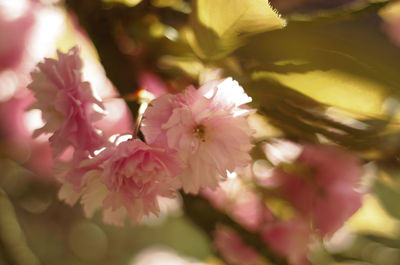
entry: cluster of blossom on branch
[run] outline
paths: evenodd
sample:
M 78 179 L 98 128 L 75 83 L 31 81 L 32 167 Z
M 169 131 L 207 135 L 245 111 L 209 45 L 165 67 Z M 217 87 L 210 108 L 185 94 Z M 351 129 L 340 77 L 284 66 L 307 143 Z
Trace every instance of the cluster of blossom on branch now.
M 41 110 L 44 126 L 35 131 L 35 136 L 45 133 L 51 134 L 49 140 L 56 163 L 56 176 L 62 184 L 58 197 L 72 205 L 80 200 L 86 215 L 90 217 L 99 209 L 103 209 L 103 218 L 106 223 L 122 225 L 127 215 L 135 223 L 140 222 L 144 216 L 159 214 L 158 197 L 174 198 L 180 188 L 186 193 L 199 194 L 208 199 L 219 211 L 224 211 L 247 230 L 261 235 L 266 245 L 287 258 L 291 264 L 306 264 L 307 245 L 317 237 L 331 236 L 361 205 L 361 194 L 355 190 L 361 171 L 361 162 L 353 155 L 337 147 L 300 144 L 274 140 L 264 144 L 265 158 L 270 162 L 268 178 L 257 178 L 251 168 L 252 160 L 249 153 L 252 148 L 254 130 L 249 126 L 248 117 L 255 111 L 246 105 L 251 99 L 237 82 L 229 78 L 207 82 L 197 89 L 191 86 L 181 93 L 161 95 L 151 102 L 138 121 L 145 141 L 138 139 L 135 132 L 128 135 L 123 133 L 108 138 L 93 124 L 104 116 L 104 107 L 102 101 L 94 97 L 89 83 L 82 81 L 81 71 L 82 65 L 78 48 L 74 47 L 66 53 L 58 52 L 58 59 L 45 59 L 32 74 L 32 82 L 29 86 L 37 100 L 30 107 Z M 231 264 L 258 264 L 260 257 L 252 248 L 245 245 L 235 231 L 228 227 L 221 226 L 216 231 L 214 245 Z M 290 204 L 290 215 L 284 216 L 275 213 L 268 203 L 275 197 Z M 233 172 L 240 177 L 232 180 L 227 177 Z M 235 182 L 241 187 L 229 188 L 229 182 Z
M 134 222 L 140 221 L 144 215 L 159 213 L 157 197 L 173 197 L 176 191 L 182 187 L 185 192 L 197 194 L 202 187 L 216 188 L 220 179 L 226 177 L 227 171 L 232 171 L 239 166 L 246 166 L 251 159 L 248 153 L 252 147 L 251 140 L 252 131 L 248 125 L 247 118 L 252 111 L 245 104 L 251 101 L 237 82 L 230 79 L 209 82 L 197 90 L 193 87 L 189 87 L 182 93 L 174 95 L 166 94 L 151 102 L 143 117 L 142 130 L 146 142 L 134 137 L 118 136 L 111 140 L 104 137 L 101 131 L 94 127 L 93 123 L 101 118 L 103 107 L 101 102 L 93 96 L 89 83 L 82 81 L 81 72 L 82 62 L 79 56 L 79 49 L 75 47 L 66 53 L 58 52 L 58 60 L 46 59 L 32 74 L 32 83 L 28 86 L 34 93 L 36 101 L 31 107 L 41 110 L 45 125 L 34 134 L 51 133 L 49 140 L 57 163 L 58 178 L 63 185 L 60 191 L 60 197 L 71 204 L 80 199 L 86 213 L 89 217 L 100 207 L 104 207 L 104 220 L 109 223 L 122 224 L 125 216 L 129 215 Z

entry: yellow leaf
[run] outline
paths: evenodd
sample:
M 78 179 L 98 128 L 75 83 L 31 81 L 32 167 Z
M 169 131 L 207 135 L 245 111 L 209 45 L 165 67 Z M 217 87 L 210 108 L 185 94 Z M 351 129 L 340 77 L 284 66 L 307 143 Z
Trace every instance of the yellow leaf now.
M 378 115 L 382 114 L 382 105 L 387 97 L 390 89 L 381 83 L 376 82 L 367 78 L 337 70 L 329 70 L 325 71 L 319 70 L 315 70 L 304 73 L 287 73 L 285 74 L 269 72 L 257 72 L 253 74 L 253 79 L 261 79 L 265 78 L 274 80 L 302 93 L 322 103 L 335 106 L 357 113 L 365 115 Z
M 242 37 L 285 27 L 285 22 L 266 0 L 198 0 L 194 2 L 193 11 L 191 18 L 191 24 L 193 31 L 188 36 L 188 40 L 195 52 L 201 57 L 219 58 L 234 50 L 239 44 Z
M 380 10 L 379 14 L 382 18 L 384 20 L 389 23 L 394 22 L 400 17 L 400 2 L 396 1 L 398 2 L 393 2 L 387 5 L 382 9 Z
M 398 238 L 399 234 L 399 229 L 400 221 L 388 215 L 379 202 L 373 195 L 366 195 L 364 198 L 363 206 L 356 214 L 352 216 L 348 223 L 353 230 L 359 232 L 366 232 L 373 233 L 392 238 Z
M 240 33 L 256 33 L 284 27 L 285 23 L 272 8 L 267 1 L 263 0 L 197 0 L 197 13 L 199 21 L 204 25 L 215 31 L 219 37 L 242 34 Z
M 205 68 L 203 64 L 196 58 L 188 57 L 163 56 L 160 60 L 160 64 L 163 66 L 168 67 L 176 67 L 180 69 L 193 78 L 197 78 L 204 69 Z

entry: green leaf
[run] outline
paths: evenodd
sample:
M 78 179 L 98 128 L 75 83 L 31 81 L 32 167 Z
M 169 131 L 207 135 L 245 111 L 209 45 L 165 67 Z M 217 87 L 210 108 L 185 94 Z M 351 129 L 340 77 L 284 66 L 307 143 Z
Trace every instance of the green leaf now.
M 399 205 L 400 197 L 400 190 L 393 187 L 389 185 L 381 180 L 376 180 L 375 184 L 374 185 L 373 190 L 382 204 L 386 211 L 392 216 L 398 219 L 400 219 L 400 203 Z
M 273 9 L 266 0 L 198 0 L 193 2 L 193 11 L 191 17 L 191 24 L 192 30 L 188 33 L 187 37 L 190 44 L 197 55 L 203 58 L 214 59 L 220 58 L 228 54 L 238 47 L 243 40 L 243 37 L 263 32 L 285 27 L 285 22 Z

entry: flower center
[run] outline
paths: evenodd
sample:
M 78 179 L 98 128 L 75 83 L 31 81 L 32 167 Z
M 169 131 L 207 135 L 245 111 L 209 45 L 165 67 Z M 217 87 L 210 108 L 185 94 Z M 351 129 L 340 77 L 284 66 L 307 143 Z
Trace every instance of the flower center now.
M 205 142 L 206 141 L 205 134 L 205 127 L 202 125 L 198 125 L 198 126 L 194 128 L 193 133 L 193 135 L 200 139 L 201 142 Z

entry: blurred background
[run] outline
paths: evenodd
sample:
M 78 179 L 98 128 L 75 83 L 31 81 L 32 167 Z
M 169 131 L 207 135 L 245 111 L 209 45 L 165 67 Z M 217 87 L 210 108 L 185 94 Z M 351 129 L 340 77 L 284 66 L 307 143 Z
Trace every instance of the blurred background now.
M 271 6 L 281 14 L 287 26 L 282 29 L 273 27 L 259 30 L 256 26 L 237 36 L 228 34 L 217 36 L 209 30 L 214 26 L 202 23 L 199 9 L 202 1 L 160 0 L 0 0 L 0 264 L 115 265 L 148 265 L 225 264 L 227 260 L 215 252 L 216 242 L 182 210 L 182 198 L 160 201 L 161 216 L 147 218 L 142 224 L 117 227 L 103 224 L 100 214 L 91 219 L 86 219 L 79 204 L 71 207 L 57 199 L 59 185 L 53 177 L 51 150 L 46 136 L 31 138 L 33 131 L 43 125 L 39 110 L 26 110 L 34 98 L 26 87 L 30 82 L 30 73 L 44 57 L 55 57 L 57 48 L 64 52 L 76 44 L 80 46 L 84 62 L 83 79 L 90 81 L 95 93 L 105 101 L 107 116 L 96 125 L 109 135 L 131 132 L 139 104 L 136 100 L 145 89 L 155 95 L 180 91 L 190 84 L 198 84 L 223 76 L 233 76 L 254 100 L 253 106 L 261 111 L 251 117 L 251 125 L 256 131 L 256 147 L 261 146 L 275 138 L 311 142 L 315 144 L 334 143 L 353 151 L 363 162 L 363 175 L 359 185 L 363 193 L 362 206 L 333 237 L 322 239 L 311 247 L 307 255 L 312 264 L 360 264 L 393 265 L 400 264 L 400 133 L 400 1 L 338 0 L 271 0 Z M 265 165 L 266 154 L 256 148 L 253 155 L 255 162 L 249 167 L 250 175 L 263 179 L 269 176 L 269 166 Z M 224 189 L 233 198 L 246 189 L 234 176 Z M 284 215 L 287 206 L 269 201 L 268 206 Z M 219 23 L 229 22 L 230 4 L 224 7 Z M 240 261 L 227 261 L 236 264 L 247 264 Z

